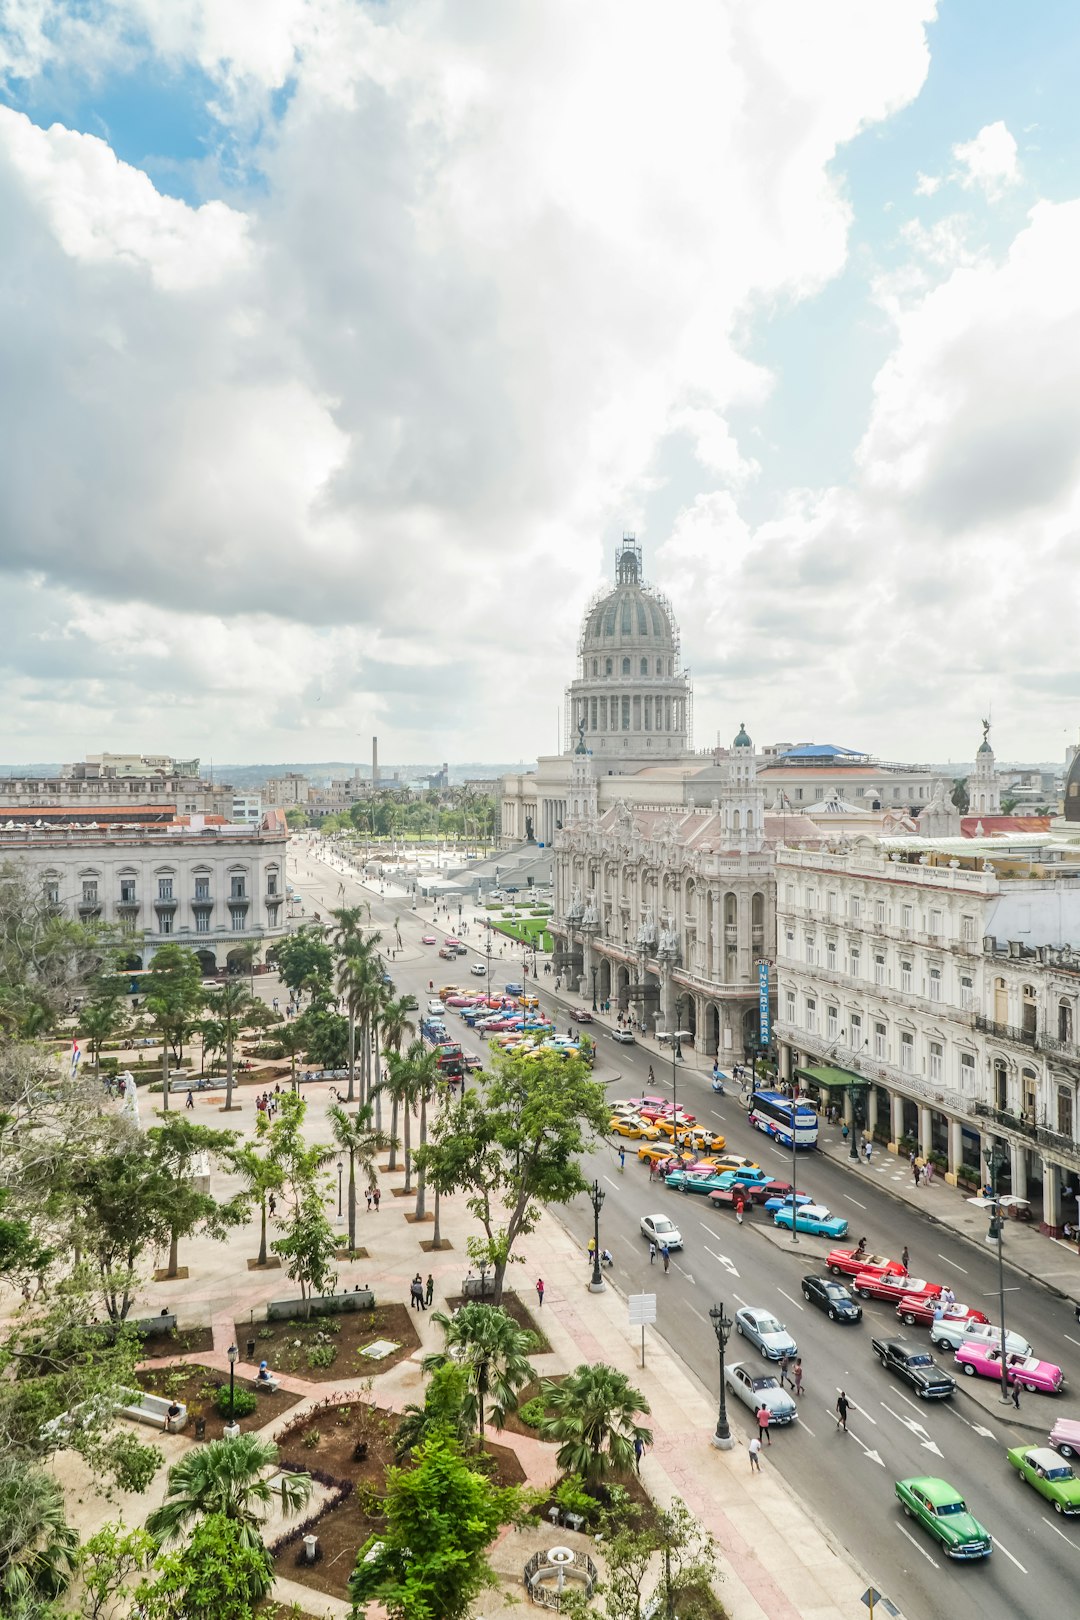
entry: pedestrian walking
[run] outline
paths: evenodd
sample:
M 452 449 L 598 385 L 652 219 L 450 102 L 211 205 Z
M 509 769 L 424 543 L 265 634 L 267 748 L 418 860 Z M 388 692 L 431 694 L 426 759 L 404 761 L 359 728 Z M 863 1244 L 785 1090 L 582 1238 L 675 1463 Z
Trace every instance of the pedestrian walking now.
M 735 1206 L 735 1213 L 738 1224 L 743 1225 L 744 1205 L 743 1197 L 740 1195 L 736 1197 Z
M 1020 1386 L 1019 1381 L 1014 1380 L 1011 1389 L 1011 1396 L 1012 1402 L 1016 1410 L 1020 1411 Z
M 927 1160 L 924 1171 L 924 1178 L 926 1186 L 932 1184 L 934 1178 L 935 1168 L 934 1164 L 932 1160 Z
M 539 1308 L 543 1306 L 545 1287 L 542 1277 L 538 1277 L 535 1286 L 538 1299 Z
M 376 1214 L 379 1210 L 381 1195 L 380 1189 L 377 1185 L 373 1190 L 372 1195 L 375 1210 Z
M 430 1307 L 433 1301 L 434 1287 L 434 1280 L 433 1275 L 429 1273 L 426 1281 L 425 1298 L 426 1307 Z
M 370 1212 L 372 1208 L 373 1198 L 373 1191 L 369 1186 L 366 1190 L 366 1202 L 367 1212 Z
M 901 1265 L 905 1274 L 909 1273 L 909 1250 L 907 1245 L 905 1244 L 902 1250 L 901 1257 Z
M 854 1409 L 854 1404 L 849 1399 L 841 1388 L 836 1404 L 837 1426 L 847 1432 L 847 1419 L 849 1410 Z
M 649 1246 L 649 1255 L 650 1265 L 654 1264 L 657 1254 L 657 1247 L 655 1241 L 650 1241 Z
M 911 1165 L 913 1176 L 914 1184 L 917 1188 L 920 1183 L 920 1164 L 913 1155 L 911 1161 Z
M 186 1104 L 185 1105 L 186 1109 L 193 1109 L 193 1090 L 189 1087 L 187 1094 Z
M 620 1171 L 624 1171 L 625 1167 L 625 1149 L 620 1146 L 619 1153 L 619 1165 Z
M 640 1474 L 640 1466 L 644 1449 L 644 1444 L 640 1437 L 635 1437 L 634 1447 L 636 1462 L 636 1470 Z
M 749 1441 L 748 1449 L 751 1472 L 756 1471 L 760 1472 L 760 1460 L 761 1443 L 760 1438 L 755 1436 Z
M 791 1363 L 792 1358 L 790 1354 L 786 1352 L 781 1355 L 779 1365 L 779 1369 L 781 1388 L 789 1380 Z
M 591 1263 L 595 1255 L 596 1247 L 595 1238 L 589 1238 L 587 1246 L 587 1256 L 590 1262 Z
M 668 1246 L 665 1242 L 661 1249 L 661 1254 L 663 1262 L 665 1274 L 670 1270 L 670 1251 Z
M 793 1365 L 791 1382 L 793 1391 L 797 1398 L 802 1396 L 803 1367 L 801 1357 L 797 1357 Z
M 771 1436 L 769 1432 L 770 1419 L 771 1415 L 768 1408 L 763 1403 L 756 1413 L 756 1419 L 758 1426 L 758 1436 L 759 1442 L 763 1437 L 771 1447 Z
M 271 1192 L 268 1197 L 268 1208 L 272 1218 L 276 1212 L 276 1196 Z

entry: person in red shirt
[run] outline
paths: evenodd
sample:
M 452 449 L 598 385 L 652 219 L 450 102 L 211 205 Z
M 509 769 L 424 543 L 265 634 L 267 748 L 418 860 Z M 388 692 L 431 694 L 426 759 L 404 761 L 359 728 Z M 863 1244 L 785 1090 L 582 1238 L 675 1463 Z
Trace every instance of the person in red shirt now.
M 758 1438 L 771 1446 L 771 1436 L 769 1432 L 769 1428 L 771 1415 L 767 1407 L 763 1404 L 756 1412 L 756 1417 L 758 1425 Z

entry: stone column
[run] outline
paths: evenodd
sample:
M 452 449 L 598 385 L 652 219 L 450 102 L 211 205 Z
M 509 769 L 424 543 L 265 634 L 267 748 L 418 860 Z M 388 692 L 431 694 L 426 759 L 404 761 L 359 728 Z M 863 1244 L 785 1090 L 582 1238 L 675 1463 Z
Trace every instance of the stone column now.
M 1028 1157 L 1026 1148 L 1018 1144 L 1011 1144 L 1011 1188 L 1013 1195 L 1020 1197 L 1028 1197 Z
M 932 1110 L 921 1103 L 918 1107 L 918 1135 L 920 1156 L 924 1158 L 928 1157 L 932 1147 Z
M 891 1140 L 898 1143 L 904 1133 L 904 1117 L 903 1100 L 899 1095 L 890 1093 L 890 1124 Z
M 961 1121 L 950 1119 L 948 1127 L 948 1173 L 955 1178 L 963 1162 L 963 1134 Z
M 792 1056 L 792 1049 L 789 1043 L 781 1042 L 779 1046 L 779 1055 L 780 1077 L 785 1082 L 790 1082 L 792 1078 L 793 1067 Z
M 1043 1196 L 1043 1217 L 1040 1229 L 1047 1235 L 1060 1236 L 1062 1231 L 1062 1219 L 1059 1166 L 1044 1156 L 1042 1162 Z
M 876 1086 L 871 1085 L 867 1094 L 867 1119 L 866 1128 L 872 1139 L 878 1126 L 878 1094 Z

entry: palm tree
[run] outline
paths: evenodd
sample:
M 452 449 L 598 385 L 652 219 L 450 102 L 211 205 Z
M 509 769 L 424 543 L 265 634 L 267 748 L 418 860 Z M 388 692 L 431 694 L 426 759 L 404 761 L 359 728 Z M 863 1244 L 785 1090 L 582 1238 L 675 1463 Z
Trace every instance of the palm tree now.
M 375 1097 L 376 1125 L 381 1128 L 381 1100 L 375 1091 L 378 1074 L 378 1028 L 383 1009 L 389 999 L 382 981 L 382 971 L 378 960 L 372 955 L 358 998 L 358 1009 L 363 1047 L 363 1066 L 362 1099 L 366 1101 Z
M 245 1180 L 247 1196 L 259 1206 L 261 1218 L 261 1238 L 257 1265 L 264 1268 L 267 1264 L 267 1240 L 268 1196 L 283 1187 L 285 1178 L 284 1170 L 268 1148 L 261 1154 L 254 1143 L 246 1142 L 230 1154 L 230 1167 Z M 256 1113 L 256 1137 L 269 1136 L 271 1125 L 266 1113 Z
M 332 1105 L 327 1111 L 327 1117 L 331 1124 L 335 1143 L 349 1157 L 348 1206 L 348 1233 L 350 1250 L 356 1250 L 356 1173 L 358 1165 L 369 1187 L 376 1185 L 375 1164 L 376 1155 L 391 1146 L 391 1139 L 371 1126 L 372 1111 L 369 1104 L 360 1108 L 351 1116 L 340 1105 Z
M 106 999 L 84 1007 L 79 1014 L 78 1029 L 88 1043 L 94 1066 L 95 1077 L 100 1076 L 100 1059 L 103 1044 L 121 1029 L 124 1022 L 124 1011 L 117 1000 Z
M 283 1513 L 296 1513 L 309 1501 L 312 1490 L 311 1476 L 283 1471 L 272 1485 L 265 1472 L 278 1462 L 278 1446 L 254 1433 L 243 1433 L 233 1439 L 221 1439 L 195 1448 L 168 1471 L 165 1502 L 146 1519 L 146 1531 L 161 1544 L 177 1538 L 191 1521 L 202 1514 L 218 1513 L 240 1524 L 247 1546 L 263 1545 L 258 1527 L 268 1514 L 271 1503 L 279 1499 Z
M 427 1104 L 436 1097 L 444 1084 L 438 1066 L 437 1052 L 432 1049 L 414 1059 L 414 1094 L 420 1105 L 420 1122 L 419 1145 L 422 1149 L 427 1144 Z M 425 1192 L 426 1188 L 426 1168 L 421 1158 L 418 1168 L 415 1212 L 417 1220 L 424 1219 L 426 1212 Z
M 423 1058 L 426 1054 L 426 1049 L 421 1041 L 413 1041 L 405 1057 L 395 1053 L 387 1053 L 387 1078 L 379 1082 L 378 1090 L 380 1094 L 384 1091 L 391 1097 L 393 1105 L 393 1118 L 395 1123 L 400 1109 L 403 1125 L 405 1183 L 403 1191 L 407 1194 L 412 1188 L 412 1148 L 411 1137 L 413 1109 L 416 1101 L 416 1087 L 414 1057 Z
M 20 1458 L 9 1457 L 0 1462 L 0 1522 L 3 1532 L 0 1542 L 0 1614 L 11 1615 L 24 1603 L 31 1614 L 39 1601 L 43 1609 L 46 1602 L 60 1596 L 69 1586 L 77 1564 L 78 1532 L 66 1523 L 64 1492 L 52 1475 Z
M 358 938 L 351 941 L 349 951 L 338 960 L 338 991 L 345 997 L 349 1022 L 349 1086 L 346 1101 L 352 1103 L 355 1099 L 355 1064 L 357 1023 L 360 1022 L 366 1073 L 368 1069 L 368 1045 L 366 1016 L 370 995 L 377 977 L 372 958 L 375 944 L 379 937 L 376 933 L 368 942 Z M 362 1084 L 361 1101 L 367 1101 L 367 1093 Z
M 459 1365 L 467 1374 L 468 1388 L 464 1409 L 471 1423 L 476 1421 L 481 1440 L 484 1436 L 485 1406 L 495 1428 L 502 1429 L 507 1414 L 517 1408 L 517 1391 L 536 1376 L 527 1356 L 537 1343 L 536 1334 L 520 1329 L 501 1307 L 475 1301 L 461 1306 L 452 1317 L 437 1311 L 432 1318 L 443 1329 L 446 1350 L 423 1357 L 422 1370 L 429 1373 L 449 1364 Z
M 251 1008 L 252 997 L 248 988 L 236 978 L 226 982 L 220 990 L 211 993 L 207 998 L 207 1004 L 221 1029 L 226 1061 L 226 1088 L 225 1111 L 231 1111 L 233 1104 L 234 1064 L 234 1044 L 245 1021 L 245 1016 Z
M 382 1023 L 382 1035 L 384 1055 L 399 1054 L 406 1033 L 415 1034 L 415 1025 L 407 1015 L 417 1009 L 417 1001 L 410 995 L 404 995 L 396 1001 L 390 1000 L 383 1010 Z M 391 1142 L 389 1170 L 396 1169 L 397 1134 L 399 1097 L 391 1090 L 392 1112 L 390 1130 Z
M 565 1473 L 579 1474 L 589 1485 L 596 1486 L 612 1473 L 627 1473 L 634 1470 L 636 1441 L 648 1446 L 652 1441 L 652 1432 L 635 1421 L 635 1413 L 649 1414 L 650 1408 L 644 1396 L 630 1384 L 628 1377 L 610 1366 L 582 1364 L 559 1385 L 545 1378 L 540 1389 L 549 1413 L 540 1427 L 540 1438 L 561 1442 L 556 1461 Z

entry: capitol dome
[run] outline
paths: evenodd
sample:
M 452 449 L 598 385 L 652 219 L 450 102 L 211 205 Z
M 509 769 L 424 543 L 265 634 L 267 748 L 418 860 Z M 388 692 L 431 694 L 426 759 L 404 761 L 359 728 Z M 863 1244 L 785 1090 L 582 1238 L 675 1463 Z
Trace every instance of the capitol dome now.
M 568 747 L 574 746 L 573 731 L 578 732 L 578 749 L 627 760 L 666 758 L 686 752 L 689 746 L 690 694 L 688 677 L 680 669 L 678 629 L 670 607 L 662 595 L 644 583 L 641 550 L 632 536 L 625 536 L 616 556 L 615 587 L 595 599 L 584 616 L 578 647 L 578 674 L 568 692 Z

